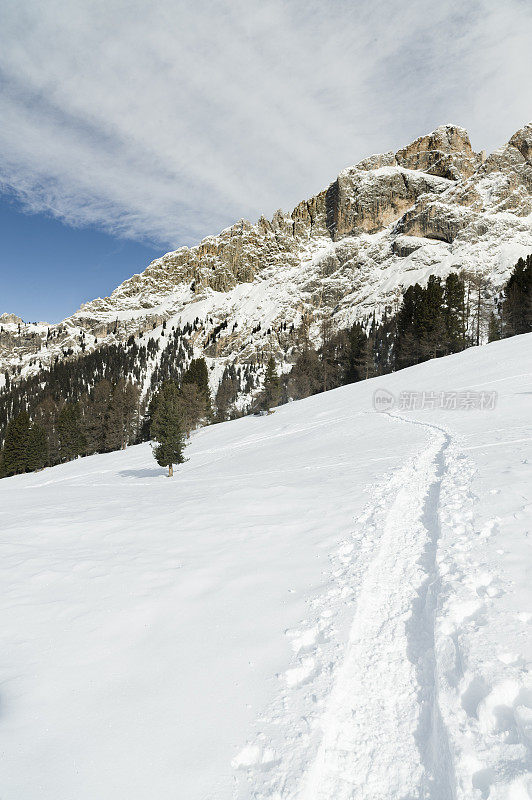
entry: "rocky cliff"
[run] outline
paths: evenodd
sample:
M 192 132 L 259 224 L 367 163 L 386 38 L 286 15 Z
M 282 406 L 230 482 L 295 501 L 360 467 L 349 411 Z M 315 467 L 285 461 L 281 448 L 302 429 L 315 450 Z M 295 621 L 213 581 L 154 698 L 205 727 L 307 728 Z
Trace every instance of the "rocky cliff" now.
M 198 319 L 197 350 L 222 363 L 233 359 L 252 360 L 268 351 L 283 357 L 283 340 L 274 333 L 284 322 L 298 324 L 303 314 L 312 317 L 317 332 L 319 321 L 326 314 L 339 326 L 397 305 L 405 287 L 417 281 L 423 282 L 431 272 L 445 276 L 449 271 L 464 269 L 485 277 L 488 294 L 500 288 L 518 257 L 532 252 L 532 124 L 528 124 L 491 155 L 473 152 L 466 130 L 447 124 L 394 153 L 376 154 L 342 171 L 328 188 L 297 206 L 290 215 L 278 210 L 270 221 L 261 217 L 255 225 L 243 219 L 216 236 L 208 237 L 194 247 L 177 249 L 152 262 L 143 272 L 128 279 L 107 298 L 93 300 L 59 325 L 26 325 L 9 315 L 0 318 L 0 370 L 23 375 L 56 358 L 76 357 L 82 348 L 89 349 L 148 331 L 155 337 L 165 319 L 180 325 Z M 223 333 L 214 337 L 210 334 L 224 322 Z

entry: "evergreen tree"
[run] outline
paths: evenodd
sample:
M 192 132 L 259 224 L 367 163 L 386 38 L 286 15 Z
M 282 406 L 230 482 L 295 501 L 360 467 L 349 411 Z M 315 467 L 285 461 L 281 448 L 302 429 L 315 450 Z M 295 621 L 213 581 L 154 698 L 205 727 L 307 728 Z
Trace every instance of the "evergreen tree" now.
M 32 414 L 33 421 L 41 426 L 45 430 L 47 442 L 47 456 L 46 465 L 50 466 L 59 463 L 59 439 L 57 425 L 60 409 L 64 403 L 57 402 L 48 394 L 37 406 L 35 410 Z
M 106 449 L 110 451 L 114 450 L 123 449 L 134 439 L 138 422 L 140 390 L 129 381 L 121 377 L 115 386 L 110 397 L 106 416 L 105 435 L 105 441 Z
M 348 383 L 360 381 L 365 377 L 364 372 L 365 372 L 364 365 L 368 338 L 363 326 L 360 322 L 355 322 L 352 326 L 349 333 L 349 343 L 347 372 L 345 376 L 345 382 Z
M 78 404 L 69 403 L 65 403 L 59 414 L 58 423 L 59 453 L 60 462 L 64 462 L 72 460 L 85 453 L 86 446 L 86 441 L 81 426 L 80 409 Z
M 496 341 L 500 340 L 502 335 L 501 330 L 501 321 L 496 313 L 492 312 L 490 316 L 488 330 L 488 342 Z
M 110 380 L 102 379 L 95 384 L 91 393 L 85 394 L 81 401 L 81 414 L 83 431 L 86 441 L 86 450 L 88 454 L 105 452 L 108 448 L 109 412 L 112 396 L 112 386 Z
M 205 395 L 200 391 L 195 383 L 185 383 L 180 388 L 178 394 L 178 413 L 183 432 L 188 436 L 200 423 L 206 419 L 207 413 L 207 405 Z
M 35 423 L 30 426 L 28 441 L 27 452 L 27 470 L 30 471 L 40 470 L 46 466 L 48 453 L 47 438 L 45 429 L 40 425 Z
M 502 307 L 503 334 L 507 337 L 532 331 L 532 254 L 525 259 L 519 259 L 504 289 L 504 298 Z
M 376 332 L 377 326 L 373 324 L 369 334 L 360 342 L 360 348 L 357 355 L 354 360 L 354 367 L 359 380 L 366 380 L 373 377 L 377 374 L 377 370 L 375 360 L 375 348 Z
M 204 358 L 198 358 L 191 361 L 182 378 L 182 384 L 192 383 L 196 385 L 198 389 L 204 396 L 210 406 L 210 395 L 208 371 L 207 365 Z
M 275 362 L 272 355 L 270 356 L 267 365 L 263 390 L 260 399 L 260 406 L 262 409 L 267 411 L 278 404 L 280 399 L 280 384 L 276 369 Z
M 444 312 L 446 352 L 451 353 L 458 352 L 464 349 L 466 344 L 466 329 L 467 321 L 465 317 L 465 292 L 464 281 L 462 277 L 455 273 L 450 273 L 446 279 L 444 291 Z
M 26 472 L 28 469 L 28 447 L 30 435 L 30 419 L 28 413 L 23 411 L 10 421 L 7 427 L 0 465 L 2 477 L 14 475 Z
M 420 339 L 421 360 L 434 358 L 445 354 L 445 333 L 444 310 L 443 304 L 444 294 L 440 278 L 430 274 L 426 287 L 419 292 L 418 306 L 416 310 Z
M 224 421 L 230 417 L 233 405 L 237 399 L 240 388 L 240 384 L 234 366 L 231 365 L 225 368 L 225 369 L 215 397 L 216 413 L 216 420 L 220 422 Z
M 418 283 L 406 289 L 396 318 L 395 369 L 400 369 L 410 366 L 419 362 L 421 358 L 421 340 L 422 330 L 419 311 L 421 306 L 423 290 Z
M 153 449 L 155 459 L 159 465 L 168 467 L 168 477 L 173 476 L 173 465 L 182 463 L 184 459 L 183 453 L 184 445 L 184 438 L 179 417 L 179 394 L 177 388 L 173 382 L 168 382 L 160 391 L 151 426 L 151 437 L 157 443 Z

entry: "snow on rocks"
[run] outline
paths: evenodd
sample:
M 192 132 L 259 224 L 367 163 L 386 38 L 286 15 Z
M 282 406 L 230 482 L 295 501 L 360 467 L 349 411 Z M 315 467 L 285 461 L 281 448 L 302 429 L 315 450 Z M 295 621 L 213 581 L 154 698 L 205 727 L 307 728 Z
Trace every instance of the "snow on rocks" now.
M 518 258 L 530 254 L 532 226 L 530 125 L 518 132 L 507 146 L 487 159 L 472 151 L 466 131 L 448 124 L 397 152 L 373 156 L 342 171 L 326 190 L 299 204 L 290 215 L 277 212 L 271 221 L 261 218 L 255 226 L 244 220 L 194 246 L 167 253 L 116 288 L 109 298 L 96 298 L 58 325 L 34 327 L 9 324 L 0 336 L 0 374 L 8 367 L 14 380 L 32 373 L 58 359 L 108 344 L 127 342 L 128 337 L 150 332 L 165 320 L 180 326 L 198 317 L 203 323 L 197 349 L 218 363 L 218 374 L 229 361 L 245 362 L 273 352 L 281 362 L 289 363 L 288 343 L 276 335 L 281 325 L 298 325 L 303 311 L 314 316 L 311 336 L 318 342 L 321 316 L 329 315 L 338 328 L 396 307 L 405 289 L 415 282 L 425 283 L 431 273 L 441 276 L 463 269 L 486 277 L 491 298 L 499 292 Z M 228 329 L 213 342 L 206 344 L 216 324 L 228 321 Z

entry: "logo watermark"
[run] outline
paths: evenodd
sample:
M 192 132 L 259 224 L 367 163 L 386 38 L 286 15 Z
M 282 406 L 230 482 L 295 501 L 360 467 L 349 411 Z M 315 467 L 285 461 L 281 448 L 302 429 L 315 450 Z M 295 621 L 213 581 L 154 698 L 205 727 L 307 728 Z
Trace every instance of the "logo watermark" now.
M 379 388 L 373 394 L 373 408 L 378 411 L 385 412 L 395 409 L 402 411 L 429 410 L 494 410 L 497 404 L 498 393 L 494 391 L 412 391 L 408 390 L 400 392 L 397 397 L 387 389 Z

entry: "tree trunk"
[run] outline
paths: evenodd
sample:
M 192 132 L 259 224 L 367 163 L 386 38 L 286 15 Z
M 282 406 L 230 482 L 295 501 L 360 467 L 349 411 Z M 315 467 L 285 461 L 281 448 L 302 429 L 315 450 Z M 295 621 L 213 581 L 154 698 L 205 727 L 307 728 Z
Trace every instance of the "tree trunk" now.
M 168 477 L 172 477 L 173 475 L 173 466 L 174 465 L 170 464 L 168 466 Z

